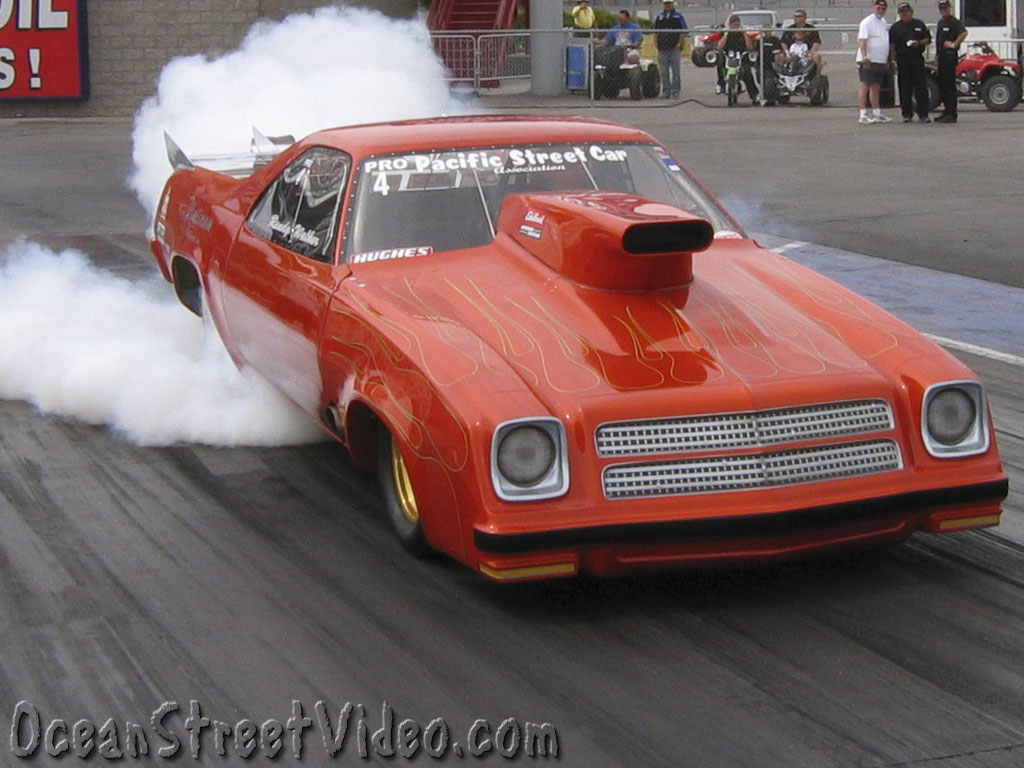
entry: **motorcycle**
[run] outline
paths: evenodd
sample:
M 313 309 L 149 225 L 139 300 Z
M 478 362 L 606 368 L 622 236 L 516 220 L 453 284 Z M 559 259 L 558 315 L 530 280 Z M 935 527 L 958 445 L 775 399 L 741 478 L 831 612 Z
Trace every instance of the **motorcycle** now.
M 727 96 L 727 102 L 730 107 L 737 103 L 739 93 L 742 91 L 742 74 L 745 66 L 753 67 L 756 63 L 756 52 L 729 50 L 724 52 L 724 89 Z
M 1000 58 L 986 43 L 974 43 L 969 45 L 967 54 L 960 57 L 956 70 L 956 85 L 958 98 L 983 102 L 990 111 L 1004 112 L 1013 110 L 1022 100 L 1022 72 L 1020 63 Z M 930 109 L 935 110 L 941 102 L 941 95 L 938 84 L 936 70 L 933 65 L 929 65 L 927 79 Z

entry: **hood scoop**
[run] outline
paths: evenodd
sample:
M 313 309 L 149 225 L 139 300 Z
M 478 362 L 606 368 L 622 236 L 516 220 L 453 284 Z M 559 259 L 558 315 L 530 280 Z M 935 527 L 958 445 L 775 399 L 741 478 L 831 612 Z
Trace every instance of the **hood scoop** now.
M 713 241 L 714 229 L 708 221 L 675 207 L 625 193 L 601 191 L 571 193 L 510 195 L 503 203 L 498 228 L 549 267 L 573 282 L 596 289 L 618 291 L 640 291 L 675 288 L 687 285 L 692 279 L 692 254 L 706 249 Z

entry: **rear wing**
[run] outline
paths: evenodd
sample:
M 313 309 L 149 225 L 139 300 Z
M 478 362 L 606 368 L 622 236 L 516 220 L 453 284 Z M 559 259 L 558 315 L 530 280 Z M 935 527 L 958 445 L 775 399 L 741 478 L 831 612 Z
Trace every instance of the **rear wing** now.
M 199 166 L 237 178 L 242 178 L 250 175 L 256 170 L 272 160 L 285 149 L 296 142 L 292 135 L 274 136 L 267 137 L 253 125 L 249 149 L 248 153 L 237 153 L 219 154 L 189 157 L 165 131 L 164 136 L 168 159 L 174 169 L 193 170 Z

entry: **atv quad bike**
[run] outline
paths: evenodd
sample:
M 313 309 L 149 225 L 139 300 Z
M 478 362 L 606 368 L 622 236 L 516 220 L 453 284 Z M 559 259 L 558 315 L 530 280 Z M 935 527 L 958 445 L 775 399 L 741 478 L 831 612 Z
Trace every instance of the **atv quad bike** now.
M 1020 63 L 1000 58 L 986 43 L 970 43 L 967 54 L 960 57 L 956 70 L 956 86 L 960 100 L 981 101 L 991 111 L 1002 112 L 1011 111 L 1020 103 L 1022 96 L 1022 71 Z M 937 109 L 941 101 L 941 95 L 934 66 L 929 66 L 928 76 L 929 106 L 931 110 Z
M 649 59 L 643 58 L 639 48 L 622 46 L 597 46 L 594 50 L 594 99 L 616 98 L 623 88 L 628 88 L 630 97 L 635 100 L 657 97 L 660 91 L 661 81 L 657 64 Z

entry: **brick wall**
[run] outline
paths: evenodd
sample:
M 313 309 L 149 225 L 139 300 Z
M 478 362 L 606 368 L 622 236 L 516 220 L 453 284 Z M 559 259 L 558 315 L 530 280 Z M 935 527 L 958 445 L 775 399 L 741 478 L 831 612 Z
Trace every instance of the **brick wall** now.
M 307 11 L 330 4 L 329 0 L 87 0 L 90 97 L 79 101 L 13 100 L 0 97 L 0 118 L 21 117 L 58 117 L 131 116 L 145 98 L 154 92 L 156 79 L 164 64 L 173 57 L 198 53 L 214 56 L 236 48 L 252 24 L 259 19 L 279 19 L 293 12 Z M 416 12 L 417 0 L 351 0 L 348 4 L 372 7 L 394 16 L 409 17 Z

